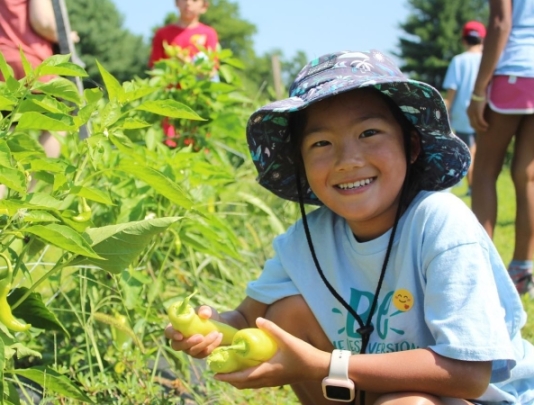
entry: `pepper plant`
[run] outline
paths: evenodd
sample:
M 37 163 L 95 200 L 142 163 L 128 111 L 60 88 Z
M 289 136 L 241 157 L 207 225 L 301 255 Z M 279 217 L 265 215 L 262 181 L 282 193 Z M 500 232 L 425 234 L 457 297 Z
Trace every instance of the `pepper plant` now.
M 82 95 L 67 77 L 87 77 L 85 70 L 69 62 L 69 55 L 55 55 L 34 69 L 24 60 L 26 77 L 18 81 L 0 54 L 0 70 L 5 79 L 0 85 L 0 183 L 8 188 L 0 204 L 0 313 L 14 315 L 22 327 L 9 329 L 9 323 L 0 323 L 0 402 L 18 404 L 28 382 L 38 385 L 49 397 L 99 403 L 121 393 L 120 382 L 110 389 L 109 375 L 125 375 L 125 364 L 133 360 L 125 353 L 137 351 L 149 356 L 162 349 L 153 345 L 155 333 L 161 334 L 166 322 L 158 288 L 168 275 L 159 271 L 176 259 L 186 271 L 184 281 L 190 280 L 189 269 L 202 261 L 221 275 L 223 260 L 239 261 L 238 238 L 217 212 L 218 190 L 231 183 L 236 183 L 235 171 L 245 160 L 242 146 L 232 132 L 238 127 L 243 128 L 243 105 L 249 102 L 231 84 L 231 67 L 239 63 L 225 53 L 216 57 L 227 83 L 198 80 L 198 72 L 206 67 L 200 63 L 192 67 L 198 70 L 183 72 L 180 80 L 187 89 L 178 94 L 169 94 L 170 72 L 177 62 L 172 59 L 157 68 L 149 79 L 120 83 L 99 63 L 103 86 L 84 90 Z M 161 117 L 169 117 L 181 128 L 198 137 L 192 146 L 184 144 L 173 150 L 162 145 Z M 61 158 L 48 158 L 36 138 L 42 130 L 56 134 L 63 144 Z M 91 372 L 82 374 L 64 359 L 65 348 L 72 344 L 86 347 L 82 368 Z M 91 137 L 81 140 L 79 134 L 81 126 L 89 126 Z M 133 297 L 142 290 L 148 300 L 141 304 Z M 53 344 L 54 359 L 41 349 L 59 340 Z M 114 351 L 105 350 L 107 338 L 114 340 Z M 44 84 L 38 79 L 50 75 L 57 76 Z M 199 107 L 200 114 L 183 102 Z M 208 136 L 214 131 L 221 135 Z

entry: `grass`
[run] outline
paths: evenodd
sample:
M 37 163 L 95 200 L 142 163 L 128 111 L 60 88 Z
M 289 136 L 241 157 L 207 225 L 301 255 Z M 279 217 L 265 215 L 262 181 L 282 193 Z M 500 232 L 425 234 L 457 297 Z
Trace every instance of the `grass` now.
M 494 236 L 494 243 L 505 264 L 508 264 L 512 257 L 514 245 L 514 239 L 515 233 L 514 226 L 516 206 L 515 203 L 515 194 L 509 170 L 505 169 L 499 177 L 497 186 L 498 192 L 498 210 L 497 223 Z M 523 296 L 522 301 L 528 317 L 527 322 L 522 331 L 523 337 L 534 344 L 534 300 L 527 296 Z M 467 189 L 467 184 L 465 178 L 460 185 L 451 189 L 454 194 L 460 196 L 465 203 L 470 207 L 471 201 L 470 197 L 465 196 Z

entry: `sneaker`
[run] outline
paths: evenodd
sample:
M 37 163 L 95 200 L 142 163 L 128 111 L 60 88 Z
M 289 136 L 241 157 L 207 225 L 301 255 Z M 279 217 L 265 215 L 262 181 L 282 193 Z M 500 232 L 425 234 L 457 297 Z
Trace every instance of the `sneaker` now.
M 516 266 L 511 266 L 508 270 L 510 276 L 519 294 L 521 295 L 529 293 L 530 297 L 534 297 L 534 283 L 532 271 L 532 268 L 527 268 Z

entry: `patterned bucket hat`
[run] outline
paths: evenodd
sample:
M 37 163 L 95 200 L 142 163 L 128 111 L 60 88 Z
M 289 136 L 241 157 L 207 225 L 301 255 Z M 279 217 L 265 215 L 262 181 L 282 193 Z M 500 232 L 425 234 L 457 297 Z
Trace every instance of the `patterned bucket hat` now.
M 259 109 L 251 115 L 247 127 L 247 139 L 251 155 L 259 175 L 257 180 L 261 185 L 281 198 L 298 202 L 298 197 L 294 156 L 291 151 L 290 134 L 288 129 L 289 115 L 323 99 L 348 91 L 368 87 L 373 87 L 391 98 L 420 133 L 425 167 L 421 187 L 426 190 L 443 190 L 457 183 L 467 172 L 470 162 L 470 154 L 466 145 L 451 132 L 446 106 L 439 92 L 428 84 L 408 79 L 399 69 L 391 59 L 378 51 L 372 50 L 367 52 L 344 51 L 325 55 L 310 62 L 301 70 L 290 89 L 289 98 L 271 103 Z M 322 204 L 312 192 L 306 179 L 302 177 L 301 182 L 305 203 L 318 205 Z

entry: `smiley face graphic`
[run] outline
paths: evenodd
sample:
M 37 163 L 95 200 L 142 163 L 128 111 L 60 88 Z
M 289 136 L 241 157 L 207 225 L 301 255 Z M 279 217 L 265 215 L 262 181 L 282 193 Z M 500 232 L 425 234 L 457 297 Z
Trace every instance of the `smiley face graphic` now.
M 406 312 L 410 310 L 413 307 L 414 301 L 412 293 L 407 290 L 403 289 L 399 289 L 395 291 L 392 300 L 394 305 L 399 311 Z

